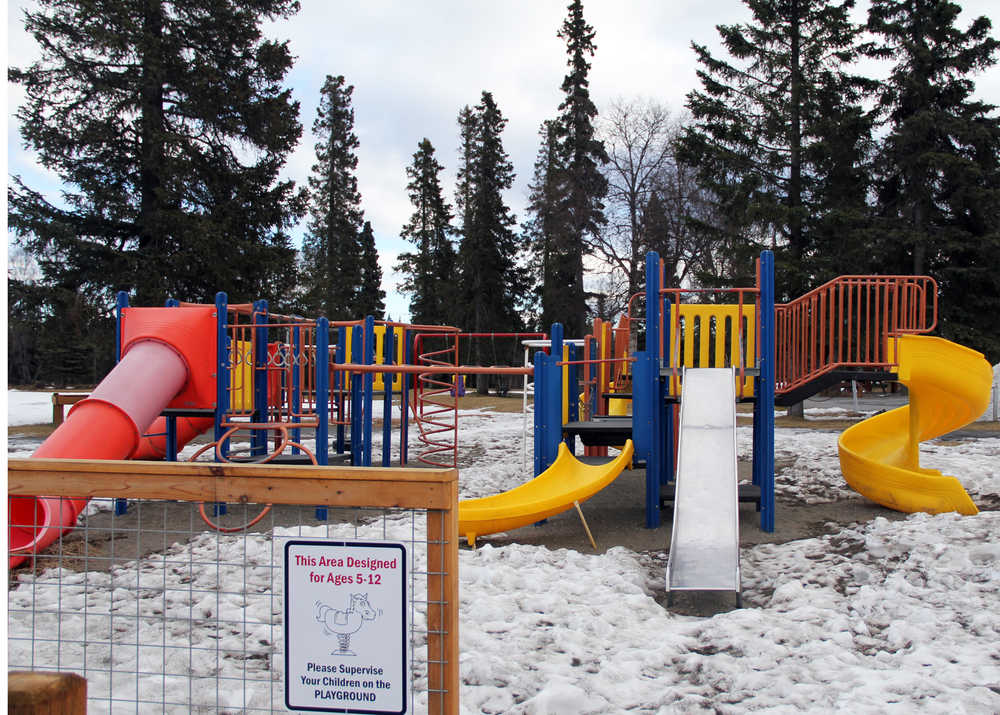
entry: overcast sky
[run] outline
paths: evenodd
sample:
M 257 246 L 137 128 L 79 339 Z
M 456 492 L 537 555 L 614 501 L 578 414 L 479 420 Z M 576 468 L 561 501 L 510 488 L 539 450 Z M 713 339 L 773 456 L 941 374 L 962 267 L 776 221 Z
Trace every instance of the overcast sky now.
M 565 16 L 567 0 L 395 0 L 302 0 L 302 10 L 292 18 L 266 27 L 268 36 L 289 40 L 296 63 L 286 79 L 301 107 L 304 138 L 289 160 L 286 174 L 303 185 L 315 160 L 311 128 L 325 75 L 343 75 L 354 88 L 355 130 L 360 140 L 358 178 L 366 218 L 372 222 L 382 260 L 388 312 L 397 319 L 405 315 L 408 299 L 393 290 L 397 279 L 392 270 L 397 254 L 409 248 L 397 235 L 411 214 L 404 173 L 421 138 L 430 138 L 446 171 L 442 180 L 451 204 L 458 139 L 456 117 L 462 105 L 476 105 L 483 90 L 491 91 L 508 122 L 503 138 L 518 177 L 507 198 L 519 221 L 523 220 L 527 189 L 538 144 L 538 128 L 543 120 L 555 117 L 562 95 L 559 88 L 567 69 L 564 41 L 555 36 Z M 591 93 L 600 110 L 615 99 L 643 97 L 663 103 L 675 112 L 682 112 L 686 94 L 697 85 L 691 40 L 718 48 L 716 24 L 745 21 L 750 15 L 740 0 L 584 0 L 585 18 L 595 28 L 597 50 L 590 75 Z M 30 187 L 57 192 L 58 180 L 36 164 L 33 154 L 23 149 L 13 114 L 23 95 L 18 87 L 8 85 L 8 174 L 19 174 Z M 8 2 L 8 63 L 20 66 L 39 56 L 33 40 L 22 31 L 21 10 L 28 3 Z M 994 21 L 993 35 L 1000 38 L 998 0 L 965 0 L 959 25 L 966 28 L 973 17 L 985 14 Z M 980 98 L 1000 106 L 1000 69 L 994 67 L 975 78 Z

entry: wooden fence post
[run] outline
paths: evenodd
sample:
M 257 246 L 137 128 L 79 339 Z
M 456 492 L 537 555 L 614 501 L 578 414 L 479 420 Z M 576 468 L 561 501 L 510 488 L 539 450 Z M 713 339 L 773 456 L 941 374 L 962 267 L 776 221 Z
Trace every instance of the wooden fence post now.
M 57 427 L 63 423 L 63 406 L 59 399 L 60 396 L 58 392 L 54 392 L 51 397 L 52 403 L 52 424 Z
M 13 715 L 87 715 L 87 681 L 82 677 L 74 673 L 14 671 L 8 673 L 8 714 Z

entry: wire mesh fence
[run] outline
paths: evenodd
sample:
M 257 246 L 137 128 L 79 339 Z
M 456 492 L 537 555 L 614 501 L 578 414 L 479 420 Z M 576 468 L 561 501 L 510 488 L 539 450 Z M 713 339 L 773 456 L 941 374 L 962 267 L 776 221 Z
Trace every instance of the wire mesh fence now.
M 8 584 L 8 659 L 11 670 L 72 671 L 88 679 L 88 712 L 207 712 L 246 713 L 286 711 L 286 659 L 290 645 L 287 627 L 285 545 L 292 541 L 398 543 L 409 556 L 405 609 L 408 673 L 403 700 L 406 712 L 457 712 L 457 528 L 454 511 L 457 492 L 454 470 L 317 468 L 61 460 L 9 460 L 10 511 L 30 523 L 12 524 L 12 528 L 38 529 L 46 515 L 28 494 L 92 497 L 72 530 L 10 572 Z M 251 522 L 265 507 L 263 495 L 274 505 L 266 516 L 247 530 L 225 533 L 209 528 L 199 515 L 198 502 L 205 500 L 217 526 L 234 527 Z M 352 687 L 329 688 L 346 699 L 339 707 L 369 707 L 350 702 Z M 130 499 L 126 514 L 115 513 L 115 497 Z M 323 614 L 309 614 L 307 621 L 323 630 Z M 173 491 L 181 500 L 163 498 Z

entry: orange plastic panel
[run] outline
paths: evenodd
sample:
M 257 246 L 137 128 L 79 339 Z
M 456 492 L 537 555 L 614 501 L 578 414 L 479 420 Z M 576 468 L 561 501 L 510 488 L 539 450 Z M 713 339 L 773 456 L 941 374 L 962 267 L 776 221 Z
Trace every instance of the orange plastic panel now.
M 132 307 L 122 309 L 121 322 L 122 355 L 126 354 L 133 344 L 142 339 L 154 339 L 169 345 L 184 358 L 189 374 L 184 388 L 170 403 L 167 408 L 198 409 L 214 409 L 216 404 L 217 338 L 217 318 L 215 306 L 184 306 L 164 308 Z

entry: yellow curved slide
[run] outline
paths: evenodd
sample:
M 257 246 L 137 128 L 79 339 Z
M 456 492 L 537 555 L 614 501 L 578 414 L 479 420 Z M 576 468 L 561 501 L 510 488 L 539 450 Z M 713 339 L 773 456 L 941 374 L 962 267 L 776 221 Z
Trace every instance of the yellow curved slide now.
M 849 428 L 840 436 L 838 444 L 842 473 L 850 486 L 868 499 L 898 511 L 940 513 L 954 511 L 969 515 L 979 513 L 977 508 L 958 480 L 937 470 L 921 468 L 919 464 L 919 443 L 957 429 L 977 419 L 987 409 L 992 381 L 992 369 L 981 353 L 940 338 L 908 335 L 897 339 L 899 380 L 909 389 L 909 405 L 877 415 Z
M 560 443 L 557 458 L 550 467 L 537 477 L 509 491 L 492 496 L 461 501 L 459 505 L 459 533 L 465 535 L 470 545 L 474 545 L 476 537 L 505 531 L 534 523 L 572 508 L 575 502 L 582 502 L 612 482 L 630 463 L 633 452 L 632 440 L 627 440 L 620 454 L 613 461 L 600 465 L 590 465 L 579 462 L 564 443 Z

